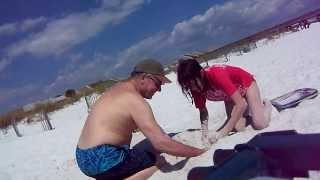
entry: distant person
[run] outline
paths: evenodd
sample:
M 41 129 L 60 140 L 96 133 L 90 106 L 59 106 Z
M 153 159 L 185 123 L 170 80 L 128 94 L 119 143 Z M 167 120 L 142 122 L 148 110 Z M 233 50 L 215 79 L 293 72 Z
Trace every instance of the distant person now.
M 182 92 L 194 102 L 195 106 L 199 110 L 203 143 L 209 145 L 216 142 L 218 139 L 227 135 L 232 131 L 243 131 L 247 123 L 250 123 L 254 129 L 258 130 L 266 128 L 269 124 L 271 111 L 271 103 L 267 100 L 263 102 L 260 96 L 260 92 L 257 84 L 253 76 L 241 68 L 227 65 L 215 65 L 204 69 L 196 59 L 188 59 L 179 61 L 177 69 L 177 78 L 182 90 Z M 209 137 L 208 128 L 208 111 L 206 105 L 206 99 L 213 101 L 224 101 L 227 119 L 222 127 L 211 137 Z M 246 109 L 251 113 L 251 119 L 247 117 L 248 121 L 244 118 Z
M 304 21 L 304 26 L 306 29 L 310 27 L 310 23 L 307 19 L 305 20 Z
M 164 152 L 175 156 L 190 157 L 198 156 L 205 152 L 205 149 L 199 149 L 191 146 L 185 145 L 170 138 L 161 128 L 155 120 L 151 107 L 145 99 L 151 99 L 156 92 L 161 90 L 161 86 L 166 83 L 170 83 L 169 79 L 165 77 L 163 67 L 159 62 L 151 59 L 147 59 L 137 64 L 128 79 L 117 83 L 109 90 L 102 95 L 93 106 L 83 128 L 76 150 L 76 159 L 79 167 L 84 174 L 97 179 L 145 179 L 151 176 L 158 169 L 164 159 L 159 156 L 157 152 Z M 155 152 L 151 152 L 129 148 L 131 142 L 132 134 L 137 128 L 148 138 L 152 145 L 156 152 Z
M 304 19 L 300 21 L 299 24 L 301 29 L 305 29 L 309 28 L 310 24 L 307 19 Z
M 292 31 L 293 29 L 294 28 L 290 25 L 289 25 L 286 27 L 287 31 Z
M 304 27 L 304 23 L 302 19 L 300 22 L 299 20 L 299 25 L 300 29 L 302 29 L 303 31 Z

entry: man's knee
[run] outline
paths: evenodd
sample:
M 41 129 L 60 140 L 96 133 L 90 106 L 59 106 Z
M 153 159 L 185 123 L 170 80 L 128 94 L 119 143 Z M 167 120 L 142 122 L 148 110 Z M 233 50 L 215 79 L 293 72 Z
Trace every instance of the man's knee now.
M 188 180 L 192 180 L 197 178 L 199 173 L 197 170 L 198 169 L 194 169 L 190 170 L 190 172 L 188 174 L 187 178 Z

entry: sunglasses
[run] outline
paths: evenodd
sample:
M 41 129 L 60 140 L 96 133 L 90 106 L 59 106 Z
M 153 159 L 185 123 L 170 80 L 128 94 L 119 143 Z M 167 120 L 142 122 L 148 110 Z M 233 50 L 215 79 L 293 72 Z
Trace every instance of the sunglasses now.
M 160 79 L 150 74 L 148 74 L 147 77 L 153 81 L 155 85 L 158 89 L 162 89 L 161 88 L 162 83 Z

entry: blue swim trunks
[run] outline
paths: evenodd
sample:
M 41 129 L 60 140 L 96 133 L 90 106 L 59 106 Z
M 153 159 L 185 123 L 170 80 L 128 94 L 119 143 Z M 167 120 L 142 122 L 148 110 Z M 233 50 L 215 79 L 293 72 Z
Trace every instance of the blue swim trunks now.
M 136 149 L 129 149 L 129 145 L 120 146 L 122 147 L 111 145 L 101 145 L 86 149 L 80 149 L 78 146 L 76 149 L 76 159 L 79 167 L 82 172 L 88 176 L 98 179 L 123 179 L 132 175 L 144 169 L 152 166 L 155 164 L 156 160 L 155 156 L 149 152 Z

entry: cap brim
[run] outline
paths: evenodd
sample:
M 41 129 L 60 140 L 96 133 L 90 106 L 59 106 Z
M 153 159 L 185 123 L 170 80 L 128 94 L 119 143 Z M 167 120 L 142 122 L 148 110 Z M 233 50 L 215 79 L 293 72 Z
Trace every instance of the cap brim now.
M 162 76 L 161 77 L 162 84 L 169 83 L 173 82 L 165 76 L 164 75 Z

